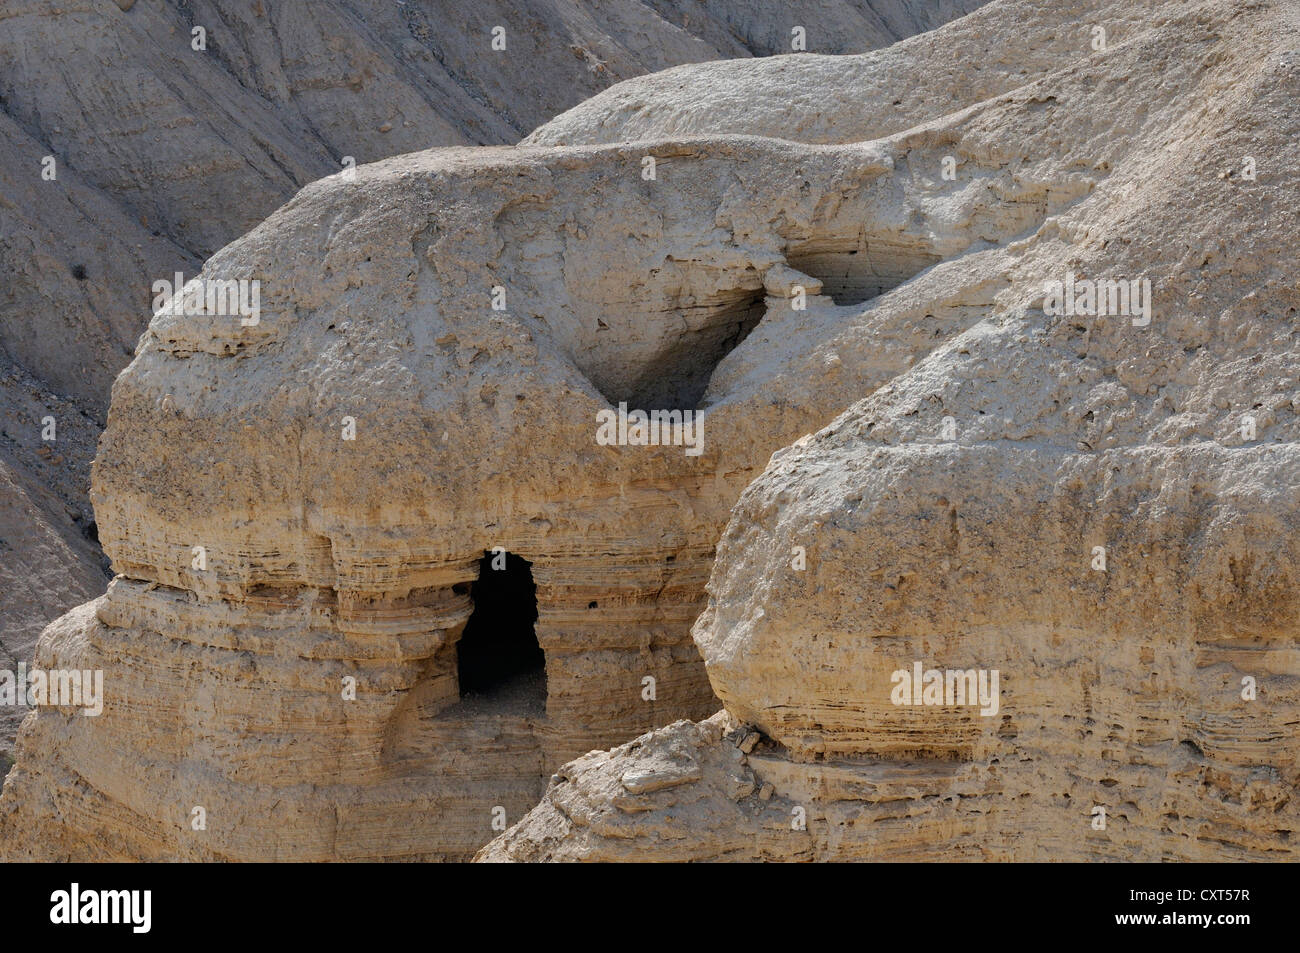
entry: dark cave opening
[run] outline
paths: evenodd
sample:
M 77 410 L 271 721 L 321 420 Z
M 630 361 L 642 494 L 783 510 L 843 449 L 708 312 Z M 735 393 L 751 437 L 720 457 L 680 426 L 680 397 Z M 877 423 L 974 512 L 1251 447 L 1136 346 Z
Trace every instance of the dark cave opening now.
M 536 635 L 538 612 L 536 590 L 530 562 L 515 554 L 486 552 L 480 563 L 478 580 L 471 585 L 470 593 L 474 608 L 457 646 L 457 665 L 460 697 L 479 696 L 497 696 L 531 710 L 544 706 L 546 694 L 545 657 Z
M 682 309 L 683 321 L 690 330 L 683 331 L 678 338 L 667 344 L 653 365 L 628 384 L 611 404 L 625 399 L 632 409 L 699 409 L 713 373 L 724 358 L 754 330 L 765 314 L 764 291 L 760 286 L 752 289 L 739 289 L 723 295 L 721 300 Z

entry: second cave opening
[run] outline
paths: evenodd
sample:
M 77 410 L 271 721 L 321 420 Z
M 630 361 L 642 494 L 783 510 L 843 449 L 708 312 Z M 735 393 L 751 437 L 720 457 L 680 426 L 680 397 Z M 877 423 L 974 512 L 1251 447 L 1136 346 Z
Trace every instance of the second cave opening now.
M 538 612 L 537 595 L 530 562 L 515 554 L 486 552 L 480 561 L 478 579 L 471 585 L 470 593 L 474 608 L 457 646 L 457 669 L 460 695 L 463 700 L 472 697 L 497 700 L 512 707 L 519 705 L 531 710 L 544 709 L 546 696 L 545 656 L 536 635 Z

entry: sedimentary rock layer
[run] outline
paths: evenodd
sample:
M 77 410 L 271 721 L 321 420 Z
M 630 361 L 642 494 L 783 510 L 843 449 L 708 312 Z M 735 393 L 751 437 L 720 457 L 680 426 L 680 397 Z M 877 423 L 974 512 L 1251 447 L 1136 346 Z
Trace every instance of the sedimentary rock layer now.
M 100 536 L 119 576 L 106 595 L 53 624 L 37 652 L 43 666 L 106 670 L 104 714 L 45 707 L 28 720 L 0 804 L 0 850 L 17 857 L 288 859 L 463 858 L 542 796 L 542 804 L 480 854 L 484 859 L 1283 857 L 1293 850 L 1296 698 L 1294 606 L 1298 348 L 1293 319 L 1296 25 L 1288 6 L 1211 3 L 1090 6 L 1112 33 L 1104 50 L 1065 3 L 1038 19 L 1065 61 L 1042 60 L 1020 85 L 995 68 L 991 97 L 890 118 L 887 96 L 857 106 L 829 87 L 823 116 L 798 143 L 798 102 L 783 112 L 761 95 L 749 114 L 715 110 L 719 129 L 679 127 L 673 107 L 647 104 L 661 133 L 636 141 L 434 150 L 322 180 L 205 265 L 204 279 L 261 281 L 261 321 L 159 312 L 118 383 L 93 482 Z M 463 693 L 461 651 L 497 552 L 527 564 L 545 673 L 485 697 Z M 895 671 L 998 671 L 995 713 L 966 705 L 894 704 Z M 705 414 L 694 447 L 600 440 L 597 421 L 619 406 Z M 986 45 L 954 23 L 937 46 L 916 45 L 896 99 L 955 68 L 986 69 Z M 1125 280 L 1130 309 L 1061 314 L 1045 283 Z M 749 81 L 721 63 L 695 77 L 692 96 L 724 103 Z M 993 3 L 972 29 L 1015 32 L 1024 5 Z M 716 707 L 611 753 L 580 753 Z M 618 127 L 580 110 L 555 129 Z

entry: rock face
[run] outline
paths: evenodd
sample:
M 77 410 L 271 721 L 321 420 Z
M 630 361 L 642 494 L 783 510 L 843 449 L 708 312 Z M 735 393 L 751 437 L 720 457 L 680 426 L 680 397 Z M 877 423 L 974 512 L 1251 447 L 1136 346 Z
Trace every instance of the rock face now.
M 1297 213 L 1294 98 L 1300 89 L 1300 19 L 1291 5 L 1129 5 L 1148 25 L 1110 37 L 1105 55 L 1080 53 L 1051 77 L 889 138 L 888 143 L 944 143 L 968 184 L 974 156 L 1020 175 L 1097 177 L 1088 196 L 988 255 L 1004 282 L 990 311 L 822 429 L 777 454 L 737 503 L 722 539 L 695 637 L 725 712 L 700 724 L 680 723 L 564 766 L 538 807 L 479 854 L 481 860 L 753 859 L 1026 860 L 1280 860 L 1296 858 L 1300 653 L 1297 648 L 1300 505 L 1300 343 L 1292 223 Z M 1145 278 L 1154 290 L 1151 314 L 1062 313 L 1045 282 Z M 760 96 L 754 117 L 715 109 L 723 128 L 780 121 Z M 731 67 L 718 64 L 693 80 L 727 98 Z M 677 128 L 685 113 L 665 100 L 645 108 L 649 121 Z M 936 154 L 913 150 L 907 157 L 911 177 L 937 176 Z M 886 321 L 907 284 L 873 303 L 876 321 Z M 969 20 L 994 21 L 1018 8 L 996 2 Z M 580 141 L 584 118 L 569 115 L 553 126 Z M 960 51 L 967 20 L 943 31 Z M 1088 37 L 1062 20 L 1058 36 Z M 970 704 L 982 685 L 991 705 Z
M 55 180 L 42 180 L 42 160 L 50 149 L 25 127 L 0 110 L 0 670 L 15 671 L 18 663 L 31 663 L 37 635 L 52 618 L 101 591 L 107 579 L 87 493 L 90 466 L 112 379 L 127 362 L 142 328 L 141 309 L 147 307 L 150 276 L 161 276 L 191 260 L 170 242 L 152 234 L 76 170 L 55 166 Z M 2 705 L 0 709 L 0 773 L 7 767 L 11 743 L 26 707 Z M 8 8 L 0 14 L 0 51 L 4 44 Z M 7 109 L 8 94 L 0 87 L 0 101 Z
M 31 662 L 36 635 L 52 618 L 103 588 L 103 556 L 92 537 L 87 472 L 114 378 L 129 361 L 149 314 L 153 282 L 180 272 L 191 279 L 205 258 L 258 223 L 308 182 L 339 171 L 346 156 L 363 163 L 432 146 L 512 143 L 536 125 L 619 80 L 686 62 L 777 53 L 790 49 L 790 17 L 779 4 L 617 1 L 593 10 L 569 0 L 509 0 L 491 5 L 379 0 L 118 0 L 8 0 L 0 12 L 0 422 L 0 482 L 15 488 L 0 505 L 0 660 Z M 928 29 L 979 6 L 978 0 L 938 0 L 906 5 L 833 0 L 801 15 L 809 51 L 858 52 Z M 16 726 L 8 709 L 0 712 L 0 767 Z M 504 27 L 505 50 L 492 49 L 494 26 Z M 56 420 L 56 438 L 42 437 L 46 416 Z
M 117 385 L 93 480 L 100 536 L 119 576 L 105 596 L 50 628 L 39 657 L 48 668 L 104 669 L 109 688 L 101 717 L 45 709 L 28 724 L 6 793 L 6 836 L 15 849 L 108 857 L 464 857 L 488 839 L 497 806 L 516 817 L 538 798 L 550 770 L 587 749 L 716 706 L 690 635 L 717 538 L 732 503 L 772 453 L 973 320 L 995 281 L 973 249 L 1031 228 L 1034 216 L 1087 190 L 1082 177 L 1044 205 L 1039 187 L 995 179 L 997 220 L 928 216 L 928 189 L 899 182 L 897 146 L 811 147 L 765 139 L 739 138 L 644 146 L 429 151 L 319 182 L 204 267 L 204 280 L 261 280 L 261 321 L 159 312 Z M 485 697 L 461 697 L 461 640 L 495 550 L 526 560 L 537 603 L 536 639 L 545 657 L 543 699 L 514 682 Z M 948 255 L 948 296 L 867 335 L 868 312 L 824 294 L 817 266 L 837 295 L 858 300 Z M 671 446 L 608 445 L 600 436 L 601 416 L 616 406 L 703 416 Z M 60 788 L 72 770 L 90 786 L 54 820 L 26 814 Z M 203 837 L 184 833 L 192 805 L 208 813 Z M 344 678 L 357 680 L 357 700 L 342 699 Z

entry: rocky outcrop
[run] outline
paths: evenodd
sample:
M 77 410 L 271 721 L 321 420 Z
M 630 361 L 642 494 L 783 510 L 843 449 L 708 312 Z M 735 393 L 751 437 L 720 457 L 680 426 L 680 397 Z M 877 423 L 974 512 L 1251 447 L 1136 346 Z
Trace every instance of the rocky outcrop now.
M 317 184 L 206 265 L 204 280 L 261 280 L 262 314 L 254 327 L 232 318 L 158 313 L 131 367 L 119 378 L 93 481 L 99 534 L 119 576 L 106 596 L 52 627 L 39 656 L 48 667 L 104 669 L 109 687 L 102 716 L 45 710 L 28 725 L 6 798 L 11 849 L 73 855 L 297 858 L 465 856 L 490 837 L 495 807 L 515 818 L 536 800 L 552 769 L 587 749 L 716 705 L 690 637 L 718 533 L 735 498 L 773 452 L 975 319 L 998 281 L 984 262 L 990 239 L 1011 238 L 1088 188 L 1085 176 L 1063 184 L 1049 205 L 1043 187 L 991 177 L 996 217 L 930 216 L 936 194 L 895 174 L 903 154 L 895 144 L 822 148 L 744 138 L 572 149 L 445 150 L 392 160 Z M 513 682 L 487 697 L 461 697 L 460 643 L 496 550 L 526 560 L 537 603 L 536 637 L 545 658 L 542 704 Z M 618 406 L 704 416 L 667 446 L 613 445 L 600 436 L 602 415 Z M 868 311 L 819 290 L 857 299 L 943 259 L 921 282 L 945 293 L 912 298 L 866 342 Z M 69 770 L 87 781 L 56 821 L 26 813 L 62 789 Z M 184 825 L 192 805 L 206 809 L 208 831 L 192 838 Z M 834 257 L 826 282 L 795 267 L 824 267 Z M 343 699 L 344 678 L 356 679 L 357 700 Z
M 1011 168 L 1089 169 L 1103 176 L 1089 195 L 996 255 L 1006 283 L 989 312 L 834 421 L 779 453 L 739 500 L 721 542 L 695 638 L 725 712 L 702 723 L 680 723 L 562 767 L 537 809 L 480 853 L 481 860 L 747 859 L 1002 860 L 1293 860 L 1297 820 L 1297 531 L 1300 520 L 1300 350 L 1296 335 L 1295 247 L 1283 223 L 1295 217 L 1294 94 L 1300 84 L 1294 9 L 1210 4 L 1150 16 L 1151 28 L 1035 84 L 890 141 L 944 136 L 955 154 L 999 155 Z M 1045 283 L 1148 279 L 1153 308 L 1100 315 L 1078 300 L 1066 315 Z
M 433 146 L 510 143 L 556 113 L 622 79 L 685 62 L 776 53 L 790 49 L 790 18 L 780 5 L 619 2 L 593 9 L 567 0 L 394 4 L 386 0 L 144 0 L 140 2 L 12 0 L 0 12 L 0 418 L 4 423 L 0 458 L 15 487 L 54 483 L 54 495 L 15 490 L 0 516 L 0 652 L 31 663 L 31 647 L 43 625 L 103 586 L 102 555 L 85 531 L 92 522 L 86 479 L 96 431 L 104 421 L 112 380 L 128 362 L 148 319 L 154 281 L 196 274 L 203 259 L 256 225 L 306 183 L 345 167 Z M 914 4 L 835 0 L 801 16 L 809 51 L 858 52 L 927 29 L 980 5 L 974 0 L 935 0 Z M 13 729 L 0 713 L 0 759 L 6 756 Z M 46 416 L 55 416 L 59 437 L 43 437 Z M 493 28 L 502 27 L 505 49 L 493 49 Z M 51 395 L 41 406 L 30 406 L 33 391 Z
M 54 180 L 42 179 L 43 159 L 50 149 L 0 110 L 0 488 L 0 670 L 15 672 L 19 663 L 31 664 L 36 638 L 52 618 L 103 590 L 106 564 L 95 537 L 94 516 L 88 499 L 89 471 L 112 380 L 129 359 L 142 328 L 141 311 L 148 306 L 150 280 L 194 261 L 172 243 L 151 233 L 76 170 L 54 164 Z M 13 737 L 27 706 L 0 705 L 0 774 L 7 768 Z M 0 38 L 6 21 L 0 11 Z

